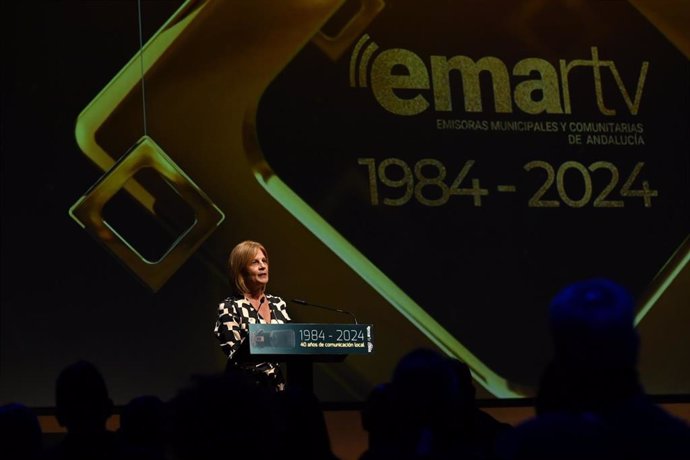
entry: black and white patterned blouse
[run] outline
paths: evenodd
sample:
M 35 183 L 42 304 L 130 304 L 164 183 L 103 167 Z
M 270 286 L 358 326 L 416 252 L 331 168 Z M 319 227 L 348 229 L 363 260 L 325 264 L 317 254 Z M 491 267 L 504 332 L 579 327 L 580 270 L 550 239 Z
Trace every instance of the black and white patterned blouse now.
M 249 348 L 247 340 L 249 329 L 249 324 L 267 324 L 246 298 L 239 296 L 233 296 L 226 299 L 218 305 L 218 318 L 214 328 L 214 332 L 220 343 L 220 347 L 227 357 L 230 363 L 249 371 L 263 373 L 277 386 L 282 387 L 284 383 L 282 374 L 278 363 L 270 362 L 258 362 L 249 355 Z M 270 310 L 271 324 L 283 324 L 291 321 L 287 311 L 287 304 L 281 297 L 265 294 Z

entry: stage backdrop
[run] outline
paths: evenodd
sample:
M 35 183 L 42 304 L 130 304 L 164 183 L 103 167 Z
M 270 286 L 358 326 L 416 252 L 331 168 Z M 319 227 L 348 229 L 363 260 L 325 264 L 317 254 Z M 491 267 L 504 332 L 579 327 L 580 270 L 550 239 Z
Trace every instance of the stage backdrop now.
M 295 322 L 348 323 L 352 316 L 290 302 L 295 298 L 349 312 L 374 327 L 374 353 L 316 366 L 315 389 L 322 401 L 362 401 L 374 384 L 387 381 L 399 357 L 416 347 L 436 348 L 470 364 L 481 398 L 531 397 L 551 350 L 546 323 L 547 302 L 565 283 L 605 275 L 628 287 L 638 299 L 638 327 L 642 337 L 641 377 L 650 394 L 690 395 L 690 192 L 690 40 L 687 30 L 690 8 L 684 1 L 572 1 L 230 0 L 226 1 L 29 1 L 3 7 L 2 126 L 2 280 L 0 401 L 52 406 L 54 379 L 64 364 L 88 358 L 102 369 L 117 404 L 146 393 L 168 398 L 192 375 L 222 370 L 225 360 L 212 333 L 218 303 L 231 292 L 225 276 L 227 253 L 238 242 L 249 238 L 266 244 L 271 260 L 270 292 L 284 297 Z

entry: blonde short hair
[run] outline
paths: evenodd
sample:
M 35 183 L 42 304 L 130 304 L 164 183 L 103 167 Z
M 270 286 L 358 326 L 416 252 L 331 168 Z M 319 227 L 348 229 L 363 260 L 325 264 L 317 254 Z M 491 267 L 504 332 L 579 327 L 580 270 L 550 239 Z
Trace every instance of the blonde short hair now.
M 257 250 L 261 250 L 268 263 L 268 255 L 264 246 L 260 243 L 249 240 L 245 240 L 234 247 L 231 252 L 228 259 L 228 272 L 230 281 L 233 285 L 237 293 L 243 295 L 249 292 L 246 283 L 246 267 L 253 258 Z

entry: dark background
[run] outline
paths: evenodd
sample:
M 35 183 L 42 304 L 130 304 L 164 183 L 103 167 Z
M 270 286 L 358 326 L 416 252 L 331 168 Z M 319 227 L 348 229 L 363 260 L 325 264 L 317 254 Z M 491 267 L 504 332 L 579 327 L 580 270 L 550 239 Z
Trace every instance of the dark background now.
M 192 256 L 161 290 L 153 294 L 70 218 L 67 209 L 103 174 L 81 152 L 75 141 L 74 124 L 80 112 L 139 50 L 137 1 L 30 1 L 2 2 L 2 87 L 0 141 L 2 164 L 2 224 L 0 338 L 0 402 L 18 401 L 38 407 L 53 405 L 53 381 L 63 366 L 77 359 L 89 359 L 101 368 L 116 403 L 123 404 L 138 394 L 153 393 L 167 399 L 193 374 L 221 370 L 224 361 L 212 331 L 216 310 L 198 296 L 220 299 L 228 289 L 216 278 L 210 278 L 204 262 Z M 654 363 L 644 377 L 653 382 L 656 374 L 663 383 L 655 387 L 661 393 L 690 394 L 690 388 L 672 384 L 677 357 L 664 361 L 663 347 L 654 350 L 658 354 L 647 360 Z M 183 2 L 179 1 L 151 0 L 142 2 L 142 37 L 145 42 Z M 688 308 L 688 297 L 673 298 L 666 311 L 670 327 L 658 322 L 653 325 L 657 331 L 667 330 L 670 338 L 685 330 L 679 310 Z M 360 398 L 335 391 L 327 394 L 330 399 Z M 666 347 L 687 347 L 687 340 L 666 343 Z M 662 370 L 658 366 L 665 362 L 670 366 Z
M 196 305 L 191 285 L 171 282 L 155 296 L 69 218 L 67 210 L 101 174 L 78 149 L 73 131 L 78 114 L 139 49 L 137 1 L 34 1 L 30 2 L 3 2 L 2 21 L 2 272 L 2 348 L 0 352 L 0 392 L 2 400 L 16 400 L 35 406 L 52 406 L 52 385 L 61 367 L 77 359 L 90 359 L 102 369 L 116 401 L 122 404 L 137 393 L 172 393 L 192 371 L 204 372 L 216 369 L 219 350 L 211 332 L 215 311 L 209 306 Z M 143 1 L 142 8 L 144 42 L 179 6 L 181 1 Z M 204 286 L 204 275 L 193 259 L 177 275 L 192 285 Z

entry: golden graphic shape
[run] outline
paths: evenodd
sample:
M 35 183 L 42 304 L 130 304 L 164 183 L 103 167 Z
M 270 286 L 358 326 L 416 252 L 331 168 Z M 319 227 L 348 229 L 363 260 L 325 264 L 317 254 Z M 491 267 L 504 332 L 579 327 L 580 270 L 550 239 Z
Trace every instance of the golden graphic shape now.
M 209 198 L 175 163 L 150 137 L 144 136 L 70 208 L 69 213 L 85 230 L 102 243 L 129 268 L 150 288 L 155 292 L 170 278 L 224 219 L 224 214 Z M 126 183 L 136 174 L 147 168 L 153 169 L 167 183 L 192 210 L 194 217 L 192 225 L 180 233 L 161 257 L 156 260 L 148 260 L 114 228 L 104 219 L 103 212 L 105 206 Z
M 104 139 L 99 139 L 98 132 L 112 117 L 114 107 L 118 107 L 130 93 L 139 90 L 143 78 L 162 57 L 165 52 L 195 20 L 205 4 L 205 0 L 187 0 L 176 12 L 126 65 L 80 114 L 77 121 L 75 134 L 78 145 L 84 154 L 104 173 L 115 163 L 117 157 L 111 152 L 121 150 L 103 147 Z M 145 208 L 152 212 L 153 204 L 157 199 L 138 180 L 132 180 L 125 187 L 128 193 Z M 124 140 L 127 147 L 136 137 L 123 136 L 121 132 L 118 137 Z M 148 90 L 152 93 L 150 99 L 155 97 L 155 87 Z M 156 124 L 152 116 L 151 125 Z M 138 94 L 139 102 L 142 96 Z
M 75 135 L 83 154 L 105 172 L 139 135 L 138 119 L 141 113 L 142 94 L 137 86 L 145 73 L 151 131 L 166 150 L 205 190 L 225 213 L 240 217 L 230 225 L 221 225 L 203 244 L 213 270 L 224 265 L 228 249 L 248 236 L 271 248 L 272 260 L 289 262 L 273 265 L 272 290 L 288 298 L 305 294 L 323 304 L 354 306 L 355 313 L 378 325 L 377 359 L 351 358 L 342 366 L 326 370 L 352 399 L 363 400 L 372 383 L 388 380 L 398 358 L 416 346 L 435 346 L 470 363 L 481 390 L 499 397 L 529 396 L 534 389 L 521 387 L 499 374 L 439 324 L 433 324 L 421 307 L 414 304 L 403 288 L 388 282 L 387 274 L 371 264 L 368 259 L 281 180 L 265 157 L 256 128 L 257 107 L 268 87 L 307 44 L 314 45 L 331 61 L 343 60 L 345 44 L 353 45 L 352 34 L 373 18 L 370 8 L 381 2 L 362 0 L 357 10 L 357 0 L 223 1 L 191 0 L 183 6 L 80 114 Z M 134 178 L 122 187 L 148 210 L 161 198 Z M 517 46 L 536 54 L 552 55 L 553 47 L 550 40 L 532 42 L 527 31 L 520 30 L 511 34 L 518 39 Z M 599 3 L 567 0 L 560 2 L 536 2 L 545 9 L 553 3 L 583 10 Z M 403 38 L 428 34 L 422 16 L 416 29 L 398 29 Z M 590 33 L 608 29 L 608 24 L 589 25 L 594 16 L 585 14 L 578 17 Z M 468 12 L 476 9 L 476 2 L 448 2 Z M 200 293 L 203 304 L 215 304 L 215 292 Z M 516 355 L 499 334 L 495 342 L 505 348 L 509 359 Z M 286 143 L 274 157 L 296 154 Z M 681 283 L 673 282 L 661 297 L 668 299 Z M 314 314 L 294 310 L 294 317 L 304 322 Z M 643 325 L 659 313 L 656 305 L 639 324 Z M 364 41 L 354 54 L 366 57 L 360 50 L 374 52 Z M 316 176 L 321 174 L 318 163 L 303 172 Z M 278 108 L 287 121 L 293 115 L 284 104 Z M 665 331 L 663 317 L 653 329 Z M 283 267 L 300 260 L 299 270 Z M 305 111 L 305 123 L 316 115 Z M 339 8 L 349 6 L 348 13 L 338 14 Z M 351 175 L 333 179 L 349 182 Z M 674 353 L 682 353 L 686 348 L 676 347 Z M 385 11 L 396 12 L 385 2 Z M 351 65 L 351 74 L 362 67 Z M 339 20 L 328 26 L 337 13 Z M 367 37 L 369 26 L 360 31 Z M 553 30 L 542 26 L 537 32 Z M 507 8 L 513 2 L 499 2 Z M 688 294 L 680 294 L 681 303 Z

